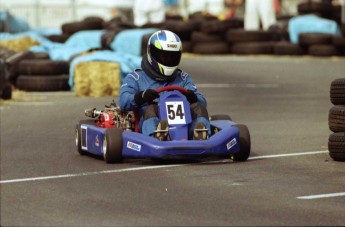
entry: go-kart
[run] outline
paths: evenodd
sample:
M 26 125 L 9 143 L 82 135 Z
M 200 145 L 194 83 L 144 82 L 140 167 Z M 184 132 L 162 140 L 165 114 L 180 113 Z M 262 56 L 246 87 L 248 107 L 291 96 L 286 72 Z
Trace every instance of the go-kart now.
M 188 139 L 188 126 L 192 121 L 190 110 L 190 105 L 185 96 L 187 91 L 183 88 L 176 86 L 168 86 L 156 90 L 160 95 L 158 103 L 159 116 L 161 120 L 167 120 L 169 125 L 169 141 L 161 141 L 154 137 L 141 134 L 138 127 L 139 117 L 137 113 L 133 111 L 121 111 L 114 101 L 102 110 L 98 110 L 94 108 L 85 110 L 85 115 L 93 119 L 82 120 L 76 125 L 75 134 L 75 139 L 77 150 L 82 156 L 88 153 L 96 155 L 102 156 L 107 163 L 113 163 L 120 162 L 125 158 L 149 158 L 157 160 L 161 159 L 182 158 L 199 158 L 212 156 L 225 158 L 226 157 L 230 158 L 235 161 L 244 161 L 248 159 L 251 147 L 250 134 L 247 126 L 233 122 L 229 115 L 214 115 L 210 117 L 211 131 L 211 135 L 205 140 L 194 140 Z

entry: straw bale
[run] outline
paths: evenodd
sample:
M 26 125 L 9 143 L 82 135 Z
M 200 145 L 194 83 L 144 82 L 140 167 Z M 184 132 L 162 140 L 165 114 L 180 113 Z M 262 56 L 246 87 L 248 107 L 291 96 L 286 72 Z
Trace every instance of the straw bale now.
M 29 50 L 31 47 L 36 46 L 41 44 L 37 41 L 28 36 L 21 36 L 23 37 L 12 39 L 4 40 L 0 40 L 0 46 L 3 46 L 13 51 L 17 52 L 21 52 Z
M 76 65 L 74 70 L 74 80 L 76 95 L 79 96 L 104 97 L 105 96 L 118 96 L 121 82 L 120 71 L 120 64 L 113 62 L 89 61 L 91 62 L 81 62 Z

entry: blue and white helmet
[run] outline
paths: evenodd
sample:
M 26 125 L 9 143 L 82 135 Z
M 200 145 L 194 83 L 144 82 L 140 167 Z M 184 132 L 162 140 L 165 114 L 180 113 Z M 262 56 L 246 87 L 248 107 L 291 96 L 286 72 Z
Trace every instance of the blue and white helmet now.
M 179 37 L 174 33 L 170 31 L 166 30 L 161 30 L 152 34 L 148 42 L 147 48 L 147 52 L 148 60 L 152 67 L 159 73 L 163 75 L 168 77 L 172 75 L 175 71 L 180 63 L 182 51 L 182 43 Z

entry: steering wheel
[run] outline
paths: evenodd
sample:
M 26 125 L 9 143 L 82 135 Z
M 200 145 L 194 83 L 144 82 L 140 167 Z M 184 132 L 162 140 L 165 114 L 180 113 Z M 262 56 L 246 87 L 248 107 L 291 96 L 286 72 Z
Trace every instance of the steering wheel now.
M 166 91 L 176 90 L 179 91 L 185 95 L 186 93 L 187 95 L 187 90 L 185 88 L 178 86 L 164 86 L 166 87 L 162 87 L 155 90 L 159 93 Z

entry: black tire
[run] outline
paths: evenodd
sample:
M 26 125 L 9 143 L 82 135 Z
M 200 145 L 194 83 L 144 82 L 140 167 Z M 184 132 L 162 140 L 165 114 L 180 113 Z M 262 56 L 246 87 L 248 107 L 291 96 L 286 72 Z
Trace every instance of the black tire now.
M 333 42 L 334 46 L 343 50 L 345 49 L 345 37 L 343 36 L 334 36 L 333 38 Z
M 224 42 L 208 43 L 203 42 L 199 43 L 195 43 L 193 46 L 193 53 L 204 54 L 225 54 L 230 53 L 230 48 L 228 44 L 229 43 L 222 41 Z
M 261 54 L 272 54 L 273 52 L 273 44 L 270 42 L 246 42 L 242 43 L 235 43 L 232 47 L 231 52 L 235 54 L 254 54 L 252 55 Z
M 182 44 L 183 52 L 188 53 L 192 53 L 193 51 L 193 42 L 191 41 L 183 41 Z
M 339 133 L 334 133 L 329 136 L 328 145 L 329 154 L 332 159 L 336 161 L 345 161 L 345 133 L 343 132 L 337 132 Z
M 300 33 L 299 36 L 299 44 L 303 46 L 308 46 L 322 44 L 331 44 L 333 40 L 333 35 L 324 33 Z
M 297 8 L 299 13 L 302 14 L 310 14 L 308 13 L 320 14 L 331 13 L 333 10 L 333 6 L 331 3 L 323 2 L 318 2 L 308 1 L 306 2 L 305 2 L 298 4 Z
M 3 84 L 1 97 L 2 99 L 7 100 L 12 98 L 12 85 L 8 82 L 7 82 L 4 85 Z
M 333 106 L 329 111 L 329 114 L 328 119 L 329 129 L 333 132 L 345 132 L 345 106 L 343 105 L 335 105 L 337 106 Z
M 313 45 L 309 47 L 308 54 L 314 56 L 326 57 L 331 56 L 336 56 L 340 55 L 340 52 L 335 46 L 331 45 Z
M 242 25 L 241 21 L 236 19 L 227 19 L 229 20 L 224 20 L 222 21 L 218 20 L 206 21 L 200 24 L 200 31 L 204 33 L 220 33 L 224 34 L 227 30 L 231 28 L 233 29 L 240 28 Z
M 274 54 L 279 55 L 301 55 L 305 54 L 305 51 L 300 45 L 288 42 L 278 42 L 276 43 L 275 43 L 273 48 L 274 50 Z
M 289 19 L 291 18 L 287 19 L 277 20 L 277 22 L 269 27 L 269 31 L 273 32 L 272 33 L 272 39 L 275 41 L 290 41 L 289 33 L 288 29 Z
M 254 42 L 271 41 L 273 38 L 273 33 L 270 31 L 249 31 L 242 29 L 229 29 L 226 34 L 226 40 L 231 43 L 244 42 Z
M 199 43 L 208 42 L 206 43 L 213 42 L 219 42 L 224 40 L 222 36 L 219 35 L 209 34 L 203 32 L 197 31 L 193 31 L 191 35 L 191 41 Z
M 46 59 L 44 60 L 50 59 L 50 57 L 48 53 L 44 52 L 34 52 L 33 55 L 34 55 L 33 59 L 39 59 L 41 60 Z
M 238 125 L 233 126 L 238 128 L 240 133 L 239 138 L 240 147 L 240 151 L 236 153 L 231 156 L 231 159 L 235 161 L 246 161 L 248 158 L 250 154 L 251 148 L 251 143 L 250 134 L 248 129 L 246 125 L 244 125 L 238 124 Z
M 231 117 L 228 115 L 222 114 L 218 114 L 216 115 L 212 115 L 210 116 L 210 120 L 228 120 L 232 121 Z
M 190 41 L 191 39 L 191 35 L 192 31 L 194 31 L 198 29 L 198 23 L 190 20 L 189 21 L 171 20 L 167 20 L 163 26 L 162 25 L 162 29 L 170 30 L 178 35 L 182 41 Z
M 15 85 L 16 83 L 16 81 L 19 75 L 19 64 L 22 60 L 27 59 L 33 59 L 35 58 L 35 54 L 34 53 L 30 51 L 25 51 L 27 52 L 20 52 L 11 56 L 12 57 L 7 58 L 6 61 L 8 65 L 9 75 L 9 79 L 11 83 Z
M 337 105 L 345 105 L 345 78 L 340 78 L 332 81 L 330 87 L 330 99 L 332 104 Z
M 102 148 L 103 150 L 103 154 L 104 160 L 108 163 L 118 163 L 122 161 L 122 151 L 123 141 L 122 136 L 123 130 L 118 128 L 110 128 L 112 129 L 107 129 L 103 138 Z
M 23 75 L 53 75 L 68 74 L 69 72 L 69 63 L 66 61 L 55 61 L 48 59 L 33 59 L 29 60 L 24 60 L 19 63 L 19 73 Z
M 62 24 L 61 28 L 64 34 L 73 34 L 80 31 L 87 30 L 99 30 L 103 29 L 103 22 L 98 20 L 85 20 L 83 21 L 67 23 Z
M 54 35 L 49 35 L 45 36 L 47 39 L 53 42 L 61 43 L 65 43 L 68 39 L 70 36 L 70 34 L 62 33 L 64 34 Z
M 21 90 L 30 91 L 66 91 L 70 90 L 70 88 L 68 82 L 69 76 L 67 75 L 43 76 L 34 76 L 23 75 L 19 76 L 16 82 L 16 87 Z
M 12 88 L 11 84 L 8 80 L 9 75 L 5 61 L 5 59 L 4 58 L 0 58 L 0 98 L 7 100 L 12 98 Z

